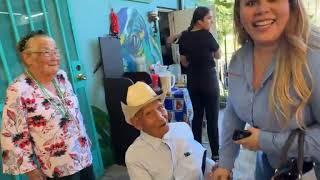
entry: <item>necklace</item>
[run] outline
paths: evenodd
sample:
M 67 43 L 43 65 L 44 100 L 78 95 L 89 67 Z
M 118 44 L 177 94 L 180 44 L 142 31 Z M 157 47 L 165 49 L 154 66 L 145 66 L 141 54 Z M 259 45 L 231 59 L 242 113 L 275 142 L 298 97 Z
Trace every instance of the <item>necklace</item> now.
M 65 104 L 64 96 L 57 83 L 55 79 L 52 80 L 52 82 L 56 91 L 58 98 L 58 104 L 56 101 L 55 102 L 53 97 L 51 97 L 48 91 L 41 83 L 36 80 L 32 74 L 28 71 L 26 71 L 27 76 L 29 76 L 36 84 L 40 89 L 42 93 L 49 102 L 51 104 L 55 107 L 55 109 L 59 111 L 62 115 L 63 116 L 62 119 L 67 120 L 71 117 L 71 116 L 68 110 L 65 106 L 66 102 Z

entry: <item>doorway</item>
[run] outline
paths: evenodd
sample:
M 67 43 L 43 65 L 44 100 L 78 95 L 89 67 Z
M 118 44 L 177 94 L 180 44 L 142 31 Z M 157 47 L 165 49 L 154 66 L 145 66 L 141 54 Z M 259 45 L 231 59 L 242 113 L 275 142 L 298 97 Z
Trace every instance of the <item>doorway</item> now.
M 162 57 L 163 61 L 163 65 L 168 65 L 168 66 L 174 63 L 172 54 L 171 45 L 166 42 L 167 39 L 170 35 L 169 19 L 168 17 L 170 12 L 172 12 L 176 10 L 167 8 L 158 7 L 159 23 L 159 28 L 160 38 Z

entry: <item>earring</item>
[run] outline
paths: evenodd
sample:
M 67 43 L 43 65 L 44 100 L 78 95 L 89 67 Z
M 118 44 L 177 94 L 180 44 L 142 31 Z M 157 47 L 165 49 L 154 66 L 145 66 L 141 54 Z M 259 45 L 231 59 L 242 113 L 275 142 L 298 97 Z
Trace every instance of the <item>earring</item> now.
M 241 31 L 246 34 L 247 33 L 243 25 L 241 25 Z

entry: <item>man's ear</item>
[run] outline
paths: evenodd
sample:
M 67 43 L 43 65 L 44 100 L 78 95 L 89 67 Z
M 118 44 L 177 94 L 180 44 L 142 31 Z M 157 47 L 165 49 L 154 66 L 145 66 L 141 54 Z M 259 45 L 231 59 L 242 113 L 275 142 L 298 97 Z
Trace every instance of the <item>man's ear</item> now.
M 140 119 L 135 116 L 130 120 L 132 124 L 136 129 L 141 130 L 142 130 L 142 126 L 141 119 Z

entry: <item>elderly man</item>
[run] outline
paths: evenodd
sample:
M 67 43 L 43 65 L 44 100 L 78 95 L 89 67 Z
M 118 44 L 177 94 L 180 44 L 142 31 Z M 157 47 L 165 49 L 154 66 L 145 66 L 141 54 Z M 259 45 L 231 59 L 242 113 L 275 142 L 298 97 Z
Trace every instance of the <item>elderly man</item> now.
M 141 131 L 140 135 L 127 150 L 126 155 L 126 163 L 131 180 L 174 180 L 200 180 L 204 179 L 205 175 L 211 172 L 214 162 L 211 160 L 206 158 L 206 150 L 196 141 L 194 139 L 191 129 L 187 124 L 182 122 L 176 123 L 167 123 L 168 115 L 166 110 L 163 105 L 164 94 L 158 95 L 146 84 L 142 82 L 138 82 L 128 88 L 127 99 L 127 105 L 121 103 L 122 108 L 126 121 L 137 129 Z

